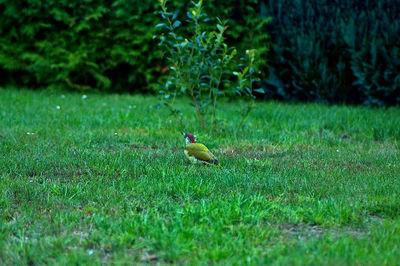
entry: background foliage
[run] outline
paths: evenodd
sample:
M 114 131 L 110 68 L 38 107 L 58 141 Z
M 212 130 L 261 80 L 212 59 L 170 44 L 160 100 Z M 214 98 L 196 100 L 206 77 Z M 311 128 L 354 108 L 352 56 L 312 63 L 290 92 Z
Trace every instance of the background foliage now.
M 165 64 L 161 60 L 161 53 L 152 38 L 154 34 L 154 25 L 161 19 L 158 15 L 159 5 L 157 1 L 149 0 L 119 0 L 115 1 L 95 0 L 76 1 L 64 0 L 20 0 L 14 1 L 0 0 L 0 85 L 14 85 L 34 87 L 52 85 L 60 85 L 73 90 L 89 90 L 93 89 L 131 92 L 153 90 L 158 82 L 158 77 L 166 71 Z M 243 0 L 239 1 L 230 0 L 220 4 L 208 1 L 205 8 L 210 11 L 210 17 L 221 16 L 234 16 L 236 20 L 231 20 L 229 24 L 231 30 L 227 33 L 231 40 L 237 39 L 242 41 L 247 45 L 261 41 L 264 35 L 254 34 L 261 29 L 256 27 L 249 34 L 246 26 L 266 19 L 254 15 L 255 9 L 250 5 L 258 1 L 250 1 L 248 6 Z M 180 1 L 171 1 L 171 7 L 182 10 L 190 2 Z M 242 7 L 245 15 L 236 15 L 237 9 Z
M 151 26 L 154 20 L 151 15 L 154 5 L 151 0 L 141 4 L 137 1 L 114 1 L 92 0 L 80 1 L 58 0 L 40 1 L 36 0 L 14 1 L 0 1 L 1 19 L 1 39 L 0 72 L 2 83 L 15 83 L 19 85 L 38 86 L 53 84 L 63 85 L 75 90 L 85 90 L 95 88 L 100 90 L 129 91 L 138 90 L 151 83 L 157 73 L 157 67 L 150 67 L 159 57 L 154 51 L 151 41 L 152 35 Z
M 324 0 L 263 0 L 262 5 L 262 15 L 271 16 L 275 19 L 269 26 L 268 30 L 274 43 L 268 61 L 270 66 L 268 78 L 263 82 L 263 87 L 267 96 L 283 99 L 297 99 L 311 101 L 362 103 L 371 105 L 400 104 L 400 22 L 399 18 L 400 8 L 396 0 L 363 1 L 357 0 L 348 1 L 338 0 L 334 1 Z
M 263 88 L 264 93 L 260 93 L 258 97 L 292 100 L 356 103 L 372 105 L 391 105 L 400 103 L 400 30 L 399 7 L 396 0 L 361 1 L 327 0 L 229 0 L 225 1 L 204 1 L 204 7 L 209 16 L 228 20 L 227 43 L 241 50 L 256 48 L 262 55 L 263 63 L 260 68 L 264 74 L 263 81 L 258 86 Z M 159 80 L 168 69 L 153 38 L 155 24 L 159 22 L 157 1 L 147 0 L 119 0 L 115 1 L 95 0 L 76 1 L 58 0 L 41 1 L 37 0 L 0 0 L 0 86 L 13 85 L 32 87 L 61 86 L 74 90 L 98 90 L 119 92 L 154 91 Z M 189 1 L 170 0 L 169 4 L 173 10 L 186 10 Z M 272 42 L 271 52 L 267 53 Z

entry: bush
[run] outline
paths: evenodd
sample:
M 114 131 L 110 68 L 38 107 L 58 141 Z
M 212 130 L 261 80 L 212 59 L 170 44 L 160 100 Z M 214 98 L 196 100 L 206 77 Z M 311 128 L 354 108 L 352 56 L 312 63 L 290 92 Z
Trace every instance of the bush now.
M 358 0 L 349 1 L 309 0 L 263 0 L 263 15 L 274 17 L 274 21 L 270 24 L 268 30 L 274 42 L 268 62 L 270 66 L 268 78 L 262 83 L 266 97 L 271 97 L 281 99 L 332 102 L 361 103 L 371 105 L 391 105 L 400 103 L 400 22 L 399 18 L 400 6 L 395 0 L 364 1 Z
M 173 106 L 177 95 L 189 95 L 196 109 L 199 121 L 203 129 L 206 129 L 204 116 L 209 114 L 213 125 L 217 124 L 216 112 L 218 104 L 218 100 L 229 88 L 238 95 L 250 100 L 246 111 L 242 113 L 243 117 L 236 132 L 240 129 L 246 117 L 252 109 L 254 97 L 252 84 L 257 80 L 256 75 L 257 71 L 254 67 L 257 50 L 246 50 L 241 59 L 237 59 L 237 50 L 225 44 L 225 33 L 227 26 L 219 18 L 213 29 L 207 24 L 210 20 L 203 8 L 203 1 L 193 2 L 193 7 L 186 12 L 186 19 L 182 20 L 177 11 L 169 11 L 166 5 L 167 0 L 159 0 L 161 8 L 160 14 L 164 21 L 155 27 L 161 29 L 159 35 L 153 36 L 160 41 L 159 45 L 162 49 L 170 70 L 166 85 L 160 85 L 161 103 L 168 107 L 175 114 L 180 111 Z M 238 81 L 235 86 L 231 82 L 233 75 L 237 76 Z
M 227 18 L 226 43 L 240 51 L 251 47 L 257 50 L 264 60 L 258 67 L 266 76 L 259 85 L 264 89 L 260 97 L 290 100 L 316 101 L 332 103 L 349 103 L 375 105 L 394 105 L 400 103 L 400 16 L 400 7 L 395 0 L 353 1 L 335 0 L 229 0 L 225 1 L 205 1 L 203 5 L 210 18 Z M 0 86 L 10 85 L 31 87 L 60 86 L 75 90 L 96 90 L 120 92 L 156 92 L 160 77 L 166 77 L 167 67 L 157 44 L 152 38 L 155 33 L 154 25 L 162 22 L 157 13 L 158 1 L 152 0 L 87 0 L 83 1 L 71 0 L 18 0 L 12 1 L 0 0 Z M 187 10 L 190 1 L 169 0 L 171 10 Z M 274 44 L 266 56 L 272 39 Z
M 161 19 L 155 14 L 159 3 L 153 0 L 118 0 L 114 1 L 96 0 L 77 1 L 65 0 L 18 0 L 14 1 L 0 0 L 1 21 L 0 26 L 0 85 L 12 85 L 33 87 L 48 86 L 60 86 L 75 90 L 98 90 L 119 92 L 154 91 L 159 78 L 166 71 L 165 64 L 161 59 L 161 53 L 152 38 L 154 34 L 154 23 Z M 256 15 L 257 1 L 250 1 L 248 6 L 244 0 L 230 0 L 219 3 L 211 3 L 207 1 L 209 6 L 213 5 L 211 16 L 220 16 L 236 18 L 229 22 L 230 29 L 227 33 L 228 38 L 236 44 L 247 43 L 258 44 L 265 52 L 269 44 L 262 41 L 268 37 L 264 34 L 260 35 L 254 33 L 266 31 L 259 27 L 247 32 L 246 25 L 260 24 L 264 19 Z M 186 9 L 187 2 L 175 0 L 170 3 L 178 9 Z
M 101 90 L 133 91 L 152 83 L 157 73 L 157 67 L 147 67 L 158 61 L 161 55 L 154 53 L 151 28 L 153 5 L 148 0 L 146 4 L 138 4 L 138 1 L 86 1 L 82 5 L 81 1 L 57 0 L 41 1 L 35 0 L 0 2 L 1 17 L 0 68 L 3 83 L 15 83 L 19 85 L 36 86 L 41 86 L 53 84 L 61 84 L 75 90 L 86 90 L 94 88 Z

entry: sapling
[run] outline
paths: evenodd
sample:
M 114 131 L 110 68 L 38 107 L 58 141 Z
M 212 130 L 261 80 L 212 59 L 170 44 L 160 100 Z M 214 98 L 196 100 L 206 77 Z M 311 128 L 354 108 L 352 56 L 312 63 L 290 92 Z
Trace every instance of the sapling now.
M 215 30 L 209 30 L 210 27 L 204 27 L 210 20 L 202 9 L 202 1 L 192 2 L 193 6 L 186 14 L 187 18 L 183 23 L 178 19 L 178 12 L 170 12 L 166 7 L 167 0 L 159 0 L 161 8 L 160 14 L 164 21 L 155 27 L 162 29 L 157 37 L 160 46 L 169 66 L 169 75 L 165 85 L 161 86 L 162 104 L 166 106 L 174 113 L 178 111 L 174 106 L 176 97 L 180 95 L 187 95 L 192 99 L 201 127 L 206 128 L 204 119 L 205 115 L 210 112 L 212 123 L 216 123 L 218 100 L 227 86 L 235 91 L 239 96 L 249 96 L 252 100 L 252 87 L 250 83 L 254 81 L 251 76 L 256 72 L 252 65 L 255 55 L 255 49 L 245 55 L 252 58 L 247 66 L 240 65 L 238 71 L 231 73 L 238 61 L 236 57 L 237 53 L 236 49 L 228 46 L 225 42 L 224 34 L 227 29 L 226 23 L 217 18 Z M 232 86 L 233 75 L 238 75 L 239 86 Z M 248 114 L 248 111 L 240 123 L 239 128 Z

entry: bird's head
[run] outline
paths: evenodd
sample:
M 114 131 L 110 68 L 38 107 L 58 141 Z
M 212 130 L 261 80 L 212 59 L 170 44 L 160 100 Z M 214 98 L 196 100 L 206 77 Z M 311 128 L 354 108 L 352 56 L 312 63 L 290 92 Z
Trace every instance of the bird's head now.
M 190 133 L 186 133 L 182 132 L 181 133 L 184 137 L 186 144 L 193 143 L 195 143 L 194 135 Z

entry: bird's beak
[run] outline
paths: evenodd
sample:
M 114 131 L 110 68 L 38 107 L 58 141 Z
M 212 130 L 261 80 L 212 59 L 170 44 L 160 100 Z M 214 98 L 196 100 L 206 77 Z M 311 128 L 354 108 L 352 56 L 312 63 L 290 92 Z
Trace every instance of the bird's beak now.
M 187 135 L 183 132 L 180 133 L 184 136 Z

